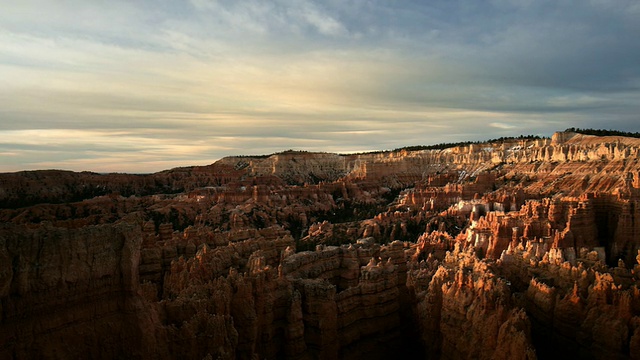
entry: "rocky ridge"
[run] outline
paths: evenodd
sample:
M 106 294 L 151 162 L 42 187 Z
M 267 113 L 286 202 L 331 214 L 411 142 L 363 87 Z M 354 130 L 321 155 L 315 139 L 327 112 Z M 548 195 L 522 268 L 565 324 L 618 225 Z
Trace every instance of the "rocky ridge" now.
M 640 205 L 639 139 L 591 136 L 563 132 L 550 139 L 505 141 L 437 150 L 405 151 L 350 155 L 290 152 L 264 157 L 228 157 L 206 167 L 181 168 L 148 175 L 78 173 L 53 171 L 0 174 L 0 358 L 297 358 L 385 358 L 399 355 L 446 359 L 563 357 L 636 359 L 640 357 Z

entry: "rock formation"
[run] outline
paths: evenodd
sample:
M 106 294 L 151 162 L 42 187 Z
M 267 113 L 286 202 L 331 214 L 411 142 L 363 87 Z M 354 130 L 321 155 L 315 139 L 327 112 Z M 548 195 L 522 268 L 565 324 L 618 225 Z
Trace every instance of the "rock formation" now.
M 597 137 L 564 132 L 539 140 L 516 139 L 437 150 L 403 151 L 347 155 L 290 151 L 263 157 L 227 157 L 209 166 L 181 168 L 145 175 L 78 173 L 51 170 L 0 174 L 0 359 L 122 358 L 251 359 L 257 358 L 342 359 L 405 357 L 456 359 L 524 359 L 564 357 L 595 359 L 640 359 L 640 352 L 640 140 L 622 137 Z

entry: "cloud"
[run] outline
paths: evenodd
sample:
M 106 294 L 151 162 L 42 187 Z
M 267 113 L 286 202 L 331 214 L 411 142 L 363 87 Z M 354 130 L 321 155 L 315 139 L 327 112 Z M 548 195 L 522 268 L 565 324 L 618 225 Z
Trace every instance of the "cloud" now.
M 502 123 L 498 122 L 493 122 L 489 124 L 489 126 L 500 129 L 507 130 L 513 129 L 517 127 L 516 126 L 509 124 Z
M 79 170 L 152 171 L 171 166 L 210 163 L 225 155 L 269 153 L 289 148 L 342 152 L 387 149 L 410 145 L 483 139 L 530 133 L 544 135 L 573 126 L 635 130 L 640 109 L 640 44 L 636 39 L 640 29 L 640 7 L 633 1 L 596 1 L 575 3 L 513 0 L 441 2 L 250 1 L 193 0 L 187 4 L 171 2 L 69 2 L 23 1 L 6 4 L 0 14 L 0 132 L 1 172 L 54 166 Z

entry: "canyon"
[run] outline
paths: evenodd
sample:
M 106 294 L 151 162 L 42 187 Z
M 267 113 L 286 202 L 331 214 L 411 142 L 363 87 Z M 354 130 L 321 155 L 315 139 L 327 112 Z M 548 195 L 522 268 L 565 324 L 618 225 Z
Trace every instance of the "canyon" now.
M 207 166 L 177 168 L 152 174 L 104 174 L 50 170 L 0 174 L 0 359 L 258 359 L 383 359 L 391 357 L 437 359 L 534 359 L 539 358 L 640 359 L 640 139 L 618 136 L 595 136 L 559 131 L 548 139 L 512 139 L 433 150 L 403 150 L 347 155 L 290 151 L 267 156 L 227 157 Z

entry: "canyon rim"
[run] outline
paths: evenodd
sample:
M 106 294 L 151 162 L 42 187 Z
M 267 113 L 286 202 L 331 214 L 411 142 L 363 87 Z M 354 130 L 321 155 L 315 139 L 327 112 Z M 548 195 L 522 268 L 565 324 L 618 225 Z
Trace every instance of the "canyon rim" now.
M 58 171 L 29 171 L 0 174 L 0 359 L 383 359 L 393 357 L 439 359 L 532 359 L 539 358 L 640 359 L 640 139 L 621 136 L 596 136 L 564 131 L 547 138 L 515 138 L 436 149 L 410 149 L 347 155 L 293 151 L 264 156 L 226 157 L 208 166 L 185 167 L 144 175 Z

